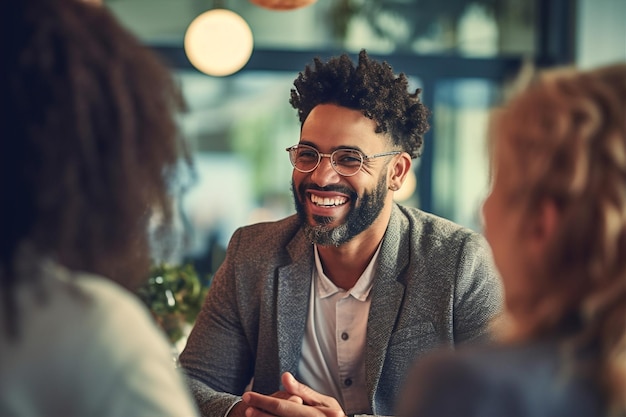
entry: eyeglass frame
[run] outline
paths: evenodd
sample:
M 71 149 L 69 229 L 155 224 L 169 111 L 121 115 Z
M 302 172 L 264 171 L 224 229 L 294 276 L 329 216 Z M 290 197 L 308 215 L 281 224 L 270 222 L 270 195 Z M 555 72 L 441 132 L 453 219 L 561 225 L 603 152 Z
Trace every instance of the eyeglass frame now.
M 355 175 L 363 168 L 363 163 L 367 160 L 385 156 L 397 155 L 403 153 L 403 151 L 398 150 L 369 155 L 364 154 L 361 150 L 354 148 L 343 148 L 337 149 L 330 153 L 323 153 L 313 146 L 306 144 L 296 144 L 286 148 L 286 150 L 289 154 L 289 159 L 294 169 L 302 173 L 308 173 L 312 172 L 319 167 L 320 164 L 323 157 L 326 157 L 330 159 L 330 164 L 334 171 L 338 174 L 345 177 L 350 177 Z M 337 164 L 333 157 L 336 153 L 343 151 L 350 151 L 360 156 L 360 166 L 351 174 L 346 174 L 342 173 L 337 170 Z M 318 160 L 314 167 L 309 170 L 304 170 L 296 167 L 294 160 L 291 157 L 292 151 L 294 151 L 299 147 L 314 150 L 318 155 Z

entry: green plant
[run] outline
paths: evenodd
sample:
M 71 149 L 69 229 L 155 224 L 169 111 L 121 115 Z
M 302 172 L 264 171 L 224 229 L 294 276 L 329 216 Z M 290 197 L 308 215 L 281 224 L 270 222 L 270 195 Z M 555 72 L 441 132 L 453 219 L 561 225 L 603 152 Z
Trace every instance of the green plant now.
M 152 267 L 147 282 L 137 290 L 137 295 L 148 307 L 158 323 L 164 330 L 171 343 L 175 343 L 185 335 L 185 323 L 193 324 L 200 309 L 209 287 L 210 279 L 201 281 L 192 264 L 176 265 L 161 263 Z

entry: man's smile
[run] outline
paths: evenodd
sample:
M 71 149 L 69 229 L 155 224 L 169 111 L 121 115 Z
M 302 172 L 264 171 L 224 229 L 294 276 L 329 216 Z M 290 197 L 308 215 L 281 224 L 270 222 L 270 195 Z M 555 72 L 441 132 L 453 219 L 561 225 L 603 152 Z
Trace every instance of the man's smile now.
M 312 203 L 317 206 L 324 207 L 330 207 L 339 206 L 347 203 L 348 200 L 349 199 L 343 196 L 325 197 L 310 193 L 309 196 Z

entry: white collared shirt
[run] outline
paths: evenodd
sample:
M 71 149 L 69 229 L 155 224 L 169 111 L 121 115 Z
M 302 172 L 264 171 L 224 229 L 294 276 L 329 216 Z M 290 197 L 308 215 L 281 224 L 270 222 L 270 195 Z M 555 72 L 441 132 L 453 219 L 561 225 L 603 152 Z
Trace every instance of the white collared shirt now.
M 319 257 L 317 246 L 314 247 L 316 267 L 313 272 L 310 301 L 304 340 L 298 370 L 298 375 L 301 381 L 320 393 L 336 398 L 343 407 L 346 414 L 371 413 L 365 382 L 365 364 L 364 360 L 367 324 L 371 300 L 369 295 L 373 282 L 373 272 L 380 247 L 353 288 L 347 291 L 337 287 L 324 273 Z

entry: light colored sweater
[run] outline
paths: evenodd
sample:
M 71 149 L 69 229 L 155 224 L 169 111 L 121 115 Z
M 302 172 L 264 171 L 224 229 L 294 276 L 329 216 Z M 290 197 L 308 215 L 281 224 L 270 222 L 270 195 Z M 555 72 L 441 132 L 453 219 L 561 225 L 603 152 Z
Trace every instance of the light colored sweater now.
M 18 314 L 11 319 L 17 320 L 18 335 L 12 338 L 7 335 L 5 296 L 0 288 L 0 405 L 0 416 L 88 417 L 92 416 L 149 417 L 163 416 L 192 417 L 197 415 L 197 411 L 180 374 L 175 367 L 169 344 L 150 316 L 148 311 L 135 296 L 112 281 L 93 275 L 68 271 L 50 261 L 34 261 L 30 277 L 21 280 L 16 289 Z

